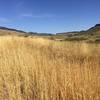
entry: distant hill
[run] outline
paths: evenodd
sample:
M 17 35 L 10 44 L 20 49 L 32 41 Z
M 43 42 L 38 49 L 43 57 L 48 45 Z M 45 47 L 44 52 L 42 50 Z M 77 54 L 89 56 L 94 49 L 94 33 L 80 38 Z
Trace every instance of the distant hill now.
M 67 36 L 74 35 L 81 35 L 79 34 L 83 35 L 87 35 L 85 34 L 90 35 L 100 35 L 100 24 L 96 24 L 95 26 L 87 30 L 81 31 L 77 31 L 73 32 L 75 31 L 71 32 L 68 32 L 56 33 L 58 35 L 69 35 Z
M 23 33 L 27 33 L 24 31 L 15 29 L 3 27 L 1 25 L 0 28 L 2 30 L 8 30 L 18 32 Z
M 0 27 L 0 36 L 8 35 L 17 36 L 22 36 L 26 37 L 31 36 L 39 36 L 48 38 L 52 40 L 63 41 L 80 41 L 95 42 L 100 43 L 100 24 L 96 24 L 95 26 L 88 29 L 89 30 L 80 31 L 66 32 L 58 33 L 54 34 L 50 33 L 43 33 L 31 32 L 27 32 L 20 30 L 3 27 Z
M 19 36 L 24 35 L 28 32 L 25 32 L 21 30 L 13 29 L 0 26 L 0 36 L 7 35 L 16 35 Z
M 90 28 L 87 30 L 82 31 L 68 32 L 56 33 L 55 37 L 52 38 L 55 40 L 59 39 L 58 38 L 63 41 L 83 41 L 90 42 L 94 43 L 92 42 L 99 43 L 100 43 L 100 24 L 96 24 L 95 26 Z
M 49 33 L 43 33 L 31 32 L 27 32 L 20 30 L 9 28 L 0 26 L 0 36 L 7 35 L 11 35 L 24 36 L 26 37 L 31 36 L 49 36 L 50 35 L 51 36 L 53 34 Z
M 96 35 L 100 35 L 100 24 L 96 24 L 95 26 L 83 32 L 83 33 Z M 80 31 L 80 33 L 81 33 L 81 32 Z

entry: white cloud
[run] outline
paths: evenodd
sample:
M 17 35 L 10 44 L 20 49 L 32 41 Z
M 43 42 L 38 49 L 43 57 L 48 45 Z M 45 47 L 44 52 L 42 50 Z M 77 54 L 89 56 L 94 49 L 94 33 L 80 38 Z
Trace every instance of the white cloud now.
M 20 17 L 24 18 L 22 17 L 33 18 L 50 18 L 54 17 L 54 15 L 48 14 L 21 14 Z
M 33 17 L 33 15 L 31 14 L 21 14 L 20 17 Z

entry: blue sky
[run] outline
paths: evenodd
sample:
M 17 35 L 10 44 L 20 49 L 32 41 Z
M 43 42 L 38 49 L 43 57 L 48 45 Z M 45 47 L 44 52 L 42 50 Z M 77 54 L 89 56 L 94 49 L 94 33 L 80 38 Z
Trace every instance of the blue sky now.
M 90 27 L 98 23 L 100 23 L 100 0 L 0 0 L 0 26 L 4 26 L 12 28 L 21 29 L 26 31 L 43 32 L 53 33 L 58 32 L 72 31 L 88 29 Z

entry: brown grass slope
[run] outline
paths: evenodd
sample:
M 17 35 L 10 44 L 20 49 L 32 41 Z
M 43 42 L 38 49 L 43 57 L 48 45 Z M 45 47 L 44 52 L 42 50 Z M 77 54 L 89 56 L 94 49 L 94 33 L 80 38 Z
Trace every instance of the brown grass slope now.
M 89 32 L 91 34 L 95 34 L 93 35 L 97 34 L 95 35 L 100 35 L 100 24 L 96 24 L 95 26 L 91 28 L 86 31 L 89 35 Z
M 59 42 L 51 41 L 46 39 L 38 38 L 29 38 L 5 36 L 1 36 L 3 37 L 0 37 L 0 100 L 100 100 L 100 45 L 98 44 L 77 43 L 69 42 Z
M 76 35 L 81 35 L 79 34 L 84 35 L 92 35 L 90 34 L 95 35 L 100 35 L 100 24 L 96 24 L 96 25 L 86 30 L 82 31 L 78 31 L 68 32 L 56 33 L 58 35 L 69 35 L 67 36 Z
M 90 43 L 100 43 L 100 24 L 96 24 L 95 26 L 87 30 L 83 31 L 69 32 L 62 33 L 58 33 L 54 36 L 51 37 L 51 39 L 56 39 L 54 40 L 59 39 L 61 39 L 63 41 L 82 41 Z
M 23 36 L 27 33 L 23 32 L 17 31 L 15 30 L 16 31 L 12 30 L 2 29 L 1 27 L 0 32 L 0 36 L 10 35 L 17 36 Z

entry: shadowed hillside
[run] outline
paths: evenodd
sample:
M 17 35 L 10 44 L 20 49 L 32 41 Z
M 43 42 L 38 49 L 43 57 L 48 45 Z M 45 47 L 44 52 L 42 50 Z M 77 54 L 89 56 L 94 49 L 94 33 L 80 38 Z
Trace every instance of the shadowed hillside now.
M 58 35 L 77 35 L 75 34 L 79 35 L 81 34 L 84 35 L 88 34 L 89 35 L 93 34 L 96 35 L 96 34 L 100 35 L 100 24 L 96 24 L 95 26 L 87 30 L 81 31 L 77 31 L 73 32 L 75 31 L 71 32 L 67 32 L 61 33 L 55 33 Z
M 27 37 L 30 36 L 51 36 L 53 34 L 49 33 L 43 33 L 31 32 L 27 32 L 20 30 L 8 28 L 4 27 L 0 27 L 0 36 L 10 35 L 19 36 L 23 36 Z
M 91 28 L 86 31 L 85 32 L 85 33 L 95 35 L 100 35 L 100 24 L 96 24 L 95 26 Z
M 4 27 L 0 27 L 0 36 L 9 35 L 14 35 L 21 36 L 26 34 L 26 32 L 20 30 L 12 29 Z
M 44 33 L 30 32 L 26 32 L 19 30 L 13 29 L 2 27 L 0 27 L 0 36 L 10 35 L 17 36 L 22 36 L 27 37 L 32 36 L 30 37 L 37 36 L 47 38 L 52 40 L 63 41 L 82 41 L 92 43 L 100 43 L 100 24 L 96 24 L 95 26 L 85 31 L 76 31 L 70 32 L 58 33 L 54 34 L 50 33 Z
M 55 38 L 60 38 L 65 41 L 82 41 L 89 42 L 94 43 L 92 42 L 100 43 L 100 24 L 96 24 L 95 26 L 87 30 L 83 31 L 69 32 L 60 33 L 56 33 Z

